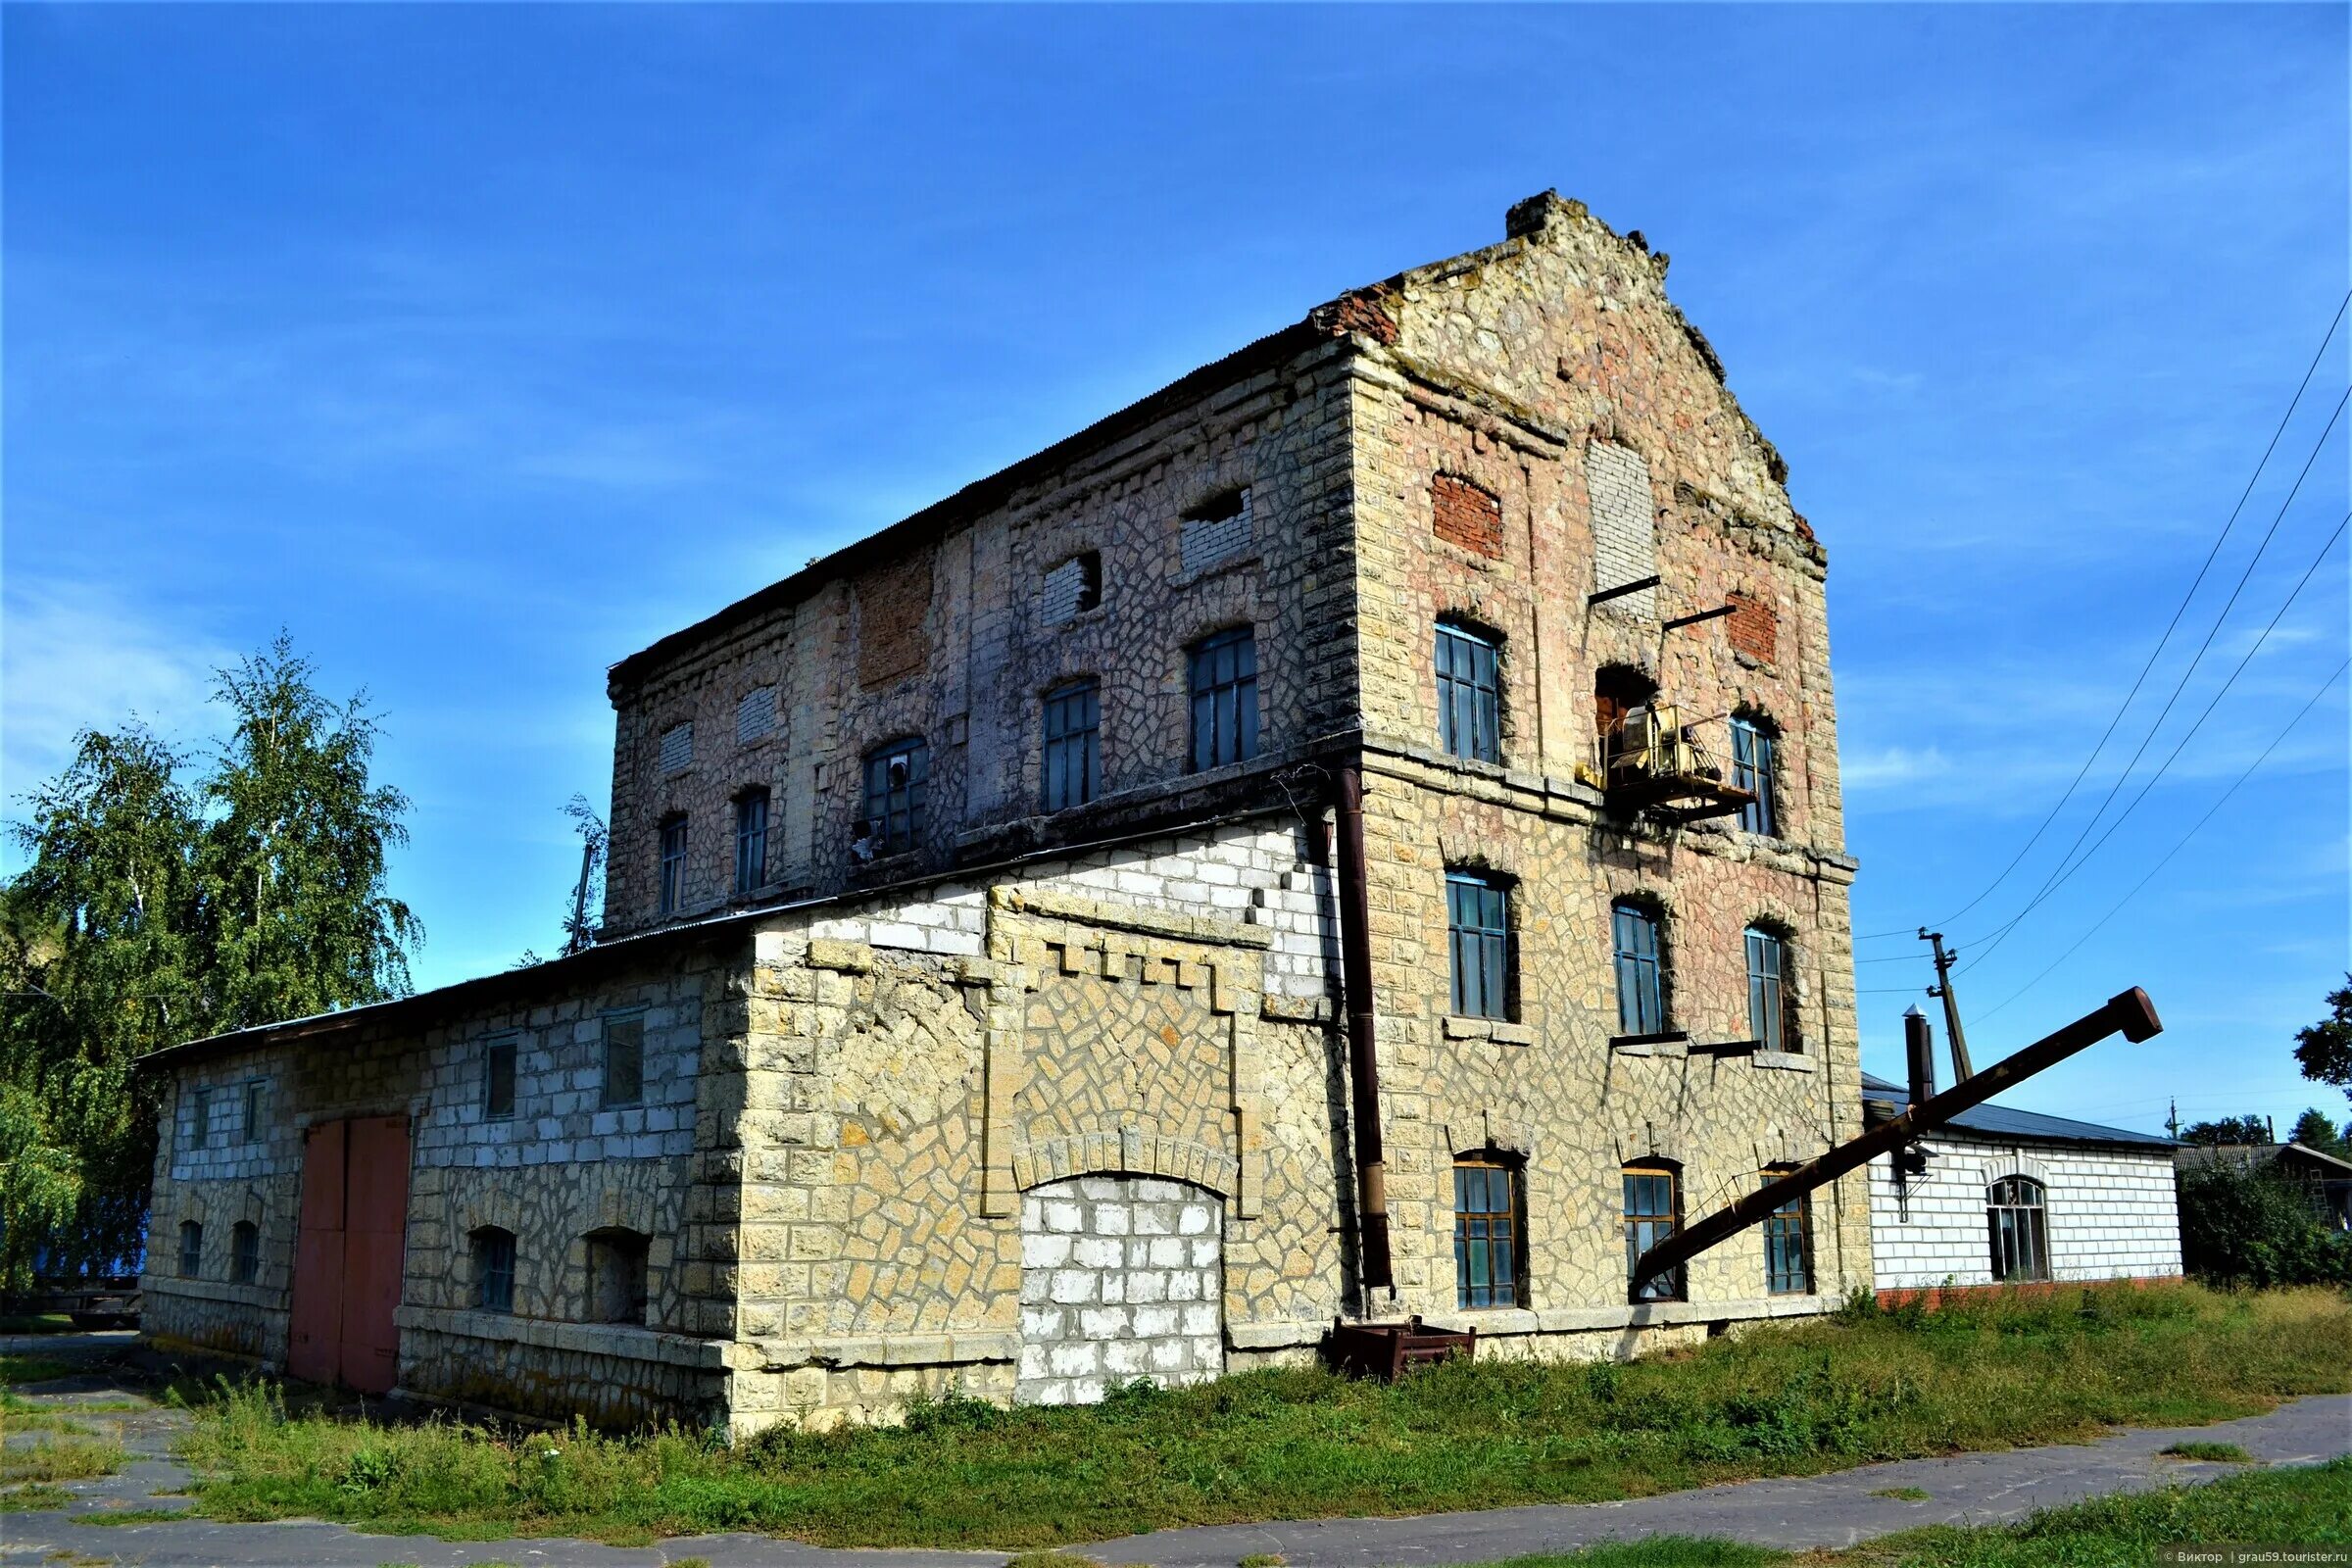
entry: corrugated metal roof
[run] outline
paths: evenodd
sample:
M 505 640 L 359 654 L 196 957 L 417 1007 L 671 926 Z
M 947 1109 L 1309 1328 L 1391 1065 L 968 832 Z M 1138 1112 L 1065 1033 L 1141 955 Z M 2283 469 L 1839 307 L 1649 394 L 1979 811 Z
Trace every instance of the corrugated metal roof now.
M 2076 1143 L 2121 1144 L 2168 1150 L 2177 1147 L 2171 1138 L 1984 1103 L 1959 1113 L 1949 1124 L 1956 1128 L 1991 1136 Z M 1907 1087 L 1865 1072 L 1862 1076 L 1864 1090 L 1871 1098 L 1888 1100 L 1906 1107 L 1909 1102 Z

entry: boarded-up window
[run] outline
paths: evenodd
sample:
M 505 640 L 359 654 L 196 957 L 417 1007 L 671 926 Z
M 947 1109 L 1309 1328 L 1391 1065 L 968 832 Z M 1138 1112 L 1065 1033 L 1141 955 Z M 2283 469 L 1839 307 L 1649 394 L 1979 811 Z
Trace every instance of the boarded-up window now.
M 932 557 L 926 549 L 904 561 L 872 570 L 858 579 L 856 590 L 858 681 L 871 688 L 921 671 L 929 659 L 926 622 L 932 588 Z
M 1657 574 L 1654 503 L 1646 462 L 1637 452 L 1613 443 L 1594 441 L 1587 449 L 1587 472 L 1595 554 L 1595 591 L 1603 591 Z M 1648 590 L 1608 601 L 1600 609 L 1621 615 L 1646 619 L 1655 618 L 1655 591 Z
M 1182 568 L 1189 574 L 1245 555 L 1252 543 L 1251 494 L 1247 488 L 1225 495 L 1183 518 L 1180 542 Z
M 1040 619 L 1046 625 L 1060 625 L 1101 604 L 1101 564 L 1099 552 L 1087 552 L 1062 563 L 1043 575 L 1040 598 Z
M 1502 554 L 1502 523 L 1499 498 L 1473 483 L 1453 474 L 1437 474 L 1432 483 L 1433 530 L 1439 538 L 1491 559 Z
M 693 756 L 693 724 L 689 722 L 676 725 L 662 733 L 659 743 L 659 764 L 661 772 L 666 775 L 682 771 L 691 766 Z
M 736 731 L 739 744 L 748 744 L 763 738 L 773 730 L 776 713 L 776 694 L 773 686 L 763 686 L 745 694 L 739 702 L 736 717 Z
M 1777 617 L 1771 607 L 1743 594 L 1734 593 L 1726 597 L 1734 612 L 1727 619 L 1727 634 L 1733 649 L 1760 662 L 1773 662 L 1777 654 Z

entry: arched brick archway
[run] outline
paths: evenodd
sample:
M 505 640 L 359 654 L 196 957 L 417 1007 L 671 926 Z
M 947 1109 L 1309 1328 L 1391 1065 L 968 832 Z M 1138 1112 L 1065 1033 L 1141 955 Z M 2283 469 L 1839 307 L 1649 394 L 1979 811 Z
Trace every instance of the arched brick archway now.
M 1022 1196 L 1023 1279 L 1021 1297 L 1022 1348 L 1015 1389 L 1016 1403 L 1094 1403 L 1111 1386 L 1142 1376 L 1171 1386 L 1212 1379 L 1223 1371 L 1222 1262 L 1223 1200 L 1205 1188 L 1155 1176 L 1088 1174 L 1038 1185 Z

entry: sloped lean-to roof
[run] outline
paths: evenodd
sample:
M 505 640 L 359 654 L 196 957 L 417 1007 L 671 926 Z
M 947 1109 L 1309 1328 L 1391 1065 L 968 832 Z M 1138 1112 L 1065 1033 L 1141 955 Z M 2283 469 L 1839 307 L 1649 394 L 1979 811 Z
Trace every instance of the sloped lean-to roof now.
M 2084 1144 L 2123 1145 L 2169 1152 L 2177 1147 L 2174 1140 L 2161 1136 L 1984 1103 L 1957 1114 L 1948 1125 L 1958 1130 L 1992 1137 Z M 1909 1105 L 1908 1088 L 1865 1072 L 1862 1076 L 1863 1090 L 1870 1099 L 1892 1102 L 1898 1113 Z

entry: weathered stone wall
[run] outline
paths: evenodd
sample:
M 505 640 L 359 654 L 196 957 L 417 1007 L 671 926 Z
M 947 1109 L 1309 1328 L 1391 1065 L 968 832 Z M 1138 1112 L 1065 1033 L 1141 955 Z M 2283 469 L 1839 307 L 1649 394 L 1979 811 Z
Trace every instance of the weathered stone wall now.
M 2178 1277 L 2182 1271 L 2174 1167 L 2168 1150 L 1997 1139 L 1948 1128 L 1925 1141 L 1930 1162 L 1926 1173 L 1896 1181 L 1887 1158 L 1875 1159 L 1868 1168 L 1877 1287 L 1884 1290 L 1984 1285 L 1991 1282 L 1987 1189 L 1996 1181 L 2019 1174 L 2043 1184 L 2052 1279 L 2064 1281 Z
M 306 1137 L 310 1129 L 350 1116 L 405 1115 L 412 1140 L 398 1370 L 404 1392 L 562 1418 L 578 1409 L 604 1421 L 711 1417 L 724 1392 L 723 1348 L 706 1340 L 708 1322 L 732 1323 L 690 1290 L 685 1218 L 703 1170 L 698 1149 L 714 1138 L 699 1110 L 700 1055 L 710 1029 L 741 1025 L 740 984 L 711 953 L 684 946 L 656 967 L 568 988 L 554 970 L 540 992 L 410 1025 L 355 1020 L 351 1031 L 203 1058 L 178 1071 L 156 1176 L 144 1327 L 154 1341 L 243 1355 L 281 1369 L 286 1353 Z M 612 1226 L 650 1237 L 646 1325 L 588 1324 L 586 1234 Z M 603 1031 L 616 1018 L 643 1028 L 643 1102 L 627 1109 L 602 1107 Z M 514 1312 L 477 1311 L 470 1233 L 488 1225 L 515 1235 Z M 484 1115 L 483 1050 L 495 1040 L 516 1046 L 515 1113 L 499 1119 Z M 261 1227 L 258 1278 L 249 1286 L 229 1281 L 230 1227 L 242 1218 Z M 175 1277 L 178 1223 L 189 1217 L 205 1224 L 205 1260 L 197 1280 Z M 193 1141 L 193 1094 L 203 1087 L 216 1095 L 210 1138 Z M 264 1085 L 265 1122 L 253 1138 L 242 1120 L 245 1084 Z
M 1177 784 L 1199 788 L 1246 767 L 1190 776 L 1187 646 L 1213 631 L 1249 625 L 1257 637 L 1260 768 L 1351 714 L 1346 399 L 1337 347 L 1327 344 L 1296 364 L 1254 374 L 1090 451 L 878 564 L 852 564 L 612 688 L 617 717 L 606 930 L 618 933 L 657 920 L 659 823 L 676 812 L 687 816 L 690 859 L 681 915 L 705 914 L 733 901 L 733 800 L 749 786 L 771 790 L 767 896 L 877 884 L 1068 836 Z M 927 829 L 918 851 L 863 864 L 849 848 L 861 808 L 861 759 L 871 747 L 911 735 L 928 741 Z M 1042 820 L 1042 695 L 1079 677 L 1101 682 L 1101 796 L 1095 805 Z M 1071 616 L 1048 575 L 1087 551 L 1100 556 L 1100 604 Z M 1212 526 L 1220 548 L 1187 547 L 1189 516 L 1247 492 L 1247 511 Z M 739 742 L 737 712 L 746 693 L 778 693 L 773 728 Z M 686 768 L 662 768 L 660 738 L 690 722 L 695 746 Z

